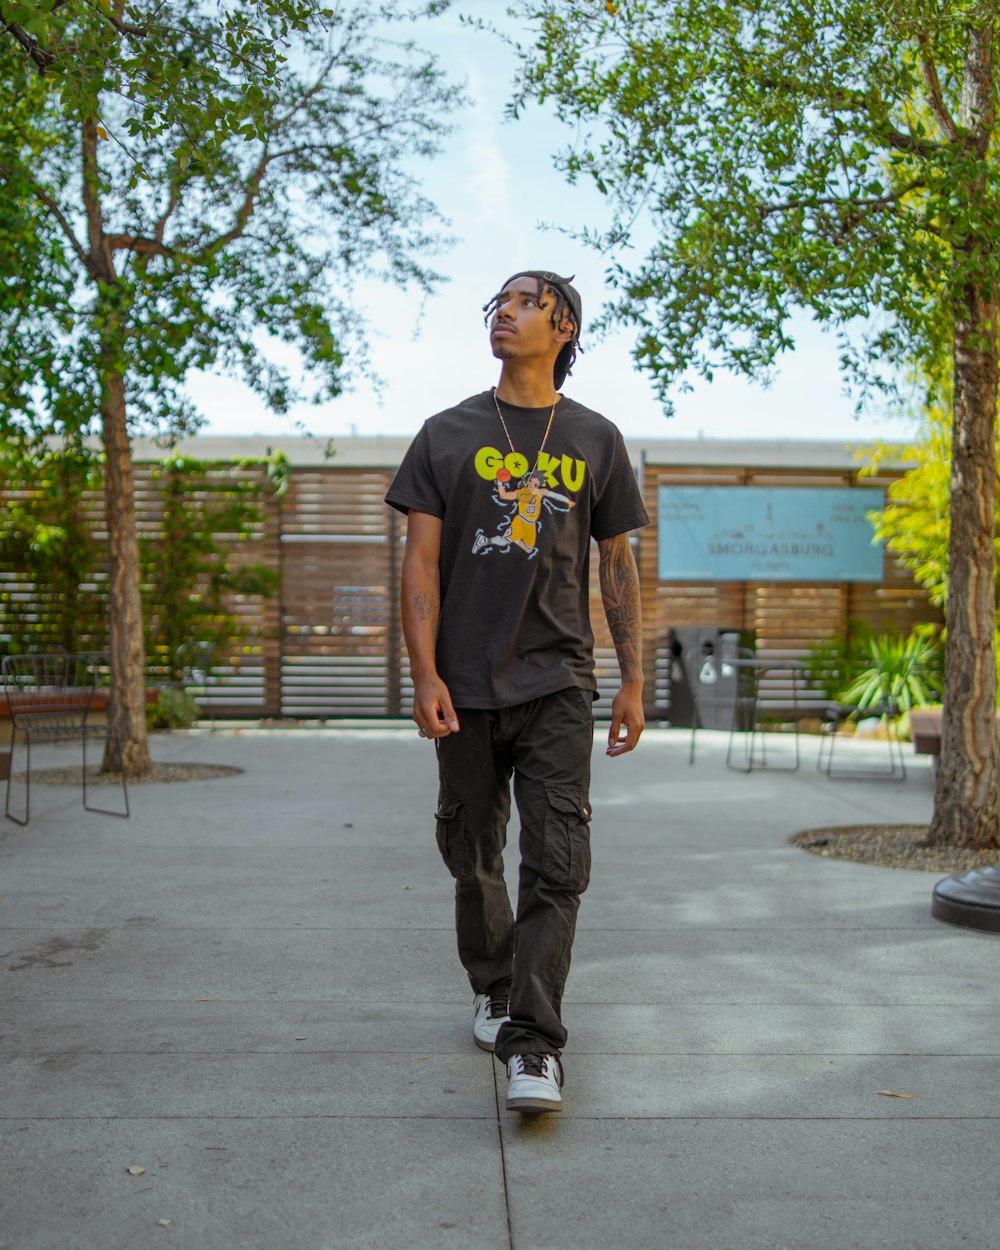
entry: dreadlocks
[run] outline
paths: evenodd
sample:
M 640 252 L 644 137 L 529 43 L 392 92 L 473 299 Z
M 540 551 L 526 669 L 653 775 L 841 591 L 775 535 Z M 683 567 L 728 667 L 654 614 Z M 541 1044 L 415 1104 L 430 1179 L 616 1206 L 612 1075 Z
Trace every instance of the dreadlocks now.
M 559 287 L 537 275 L 514 275 L 518 276 L 535 276 L 536 285 L 536 294 L 540 301 L 545 294 L 553 297 L 554 303 L 550 316 L 550 323 L 555 330 L 567 319 L 573 323 L 574 329 L 573 339 L 564 348 L 563 361 L 566 373 L 570 372 L 578 351 L 582 351 L 579 342 L 581 330 L 577 317 L 566 295 Z M 501 291 L 496 294 L 483 306 L 484 324 L 488 326 L 499 306 L 500 298 L 505 292 Z
M 550 293 L 553 303 L 550 319 L 552 327 L 558 331 L 564 320 L 569 320 L 573 326 L 572 337 L 563 343 L 553 364 L 553 384 L 558 392 L 575 361 L 578 350 L 582 352 L 579 342 L 582 322 L 582 301 L 579 293 L 572 284 L 573 276 L 565 277 L 548 270 L 520 270 L 507 280 L 500 292 L 483 307 L 486 325 L 493 319 L 510 284 L 517 278 L 535 279 L 536 285 L 536 297 L 541 307 L 543 295 Z

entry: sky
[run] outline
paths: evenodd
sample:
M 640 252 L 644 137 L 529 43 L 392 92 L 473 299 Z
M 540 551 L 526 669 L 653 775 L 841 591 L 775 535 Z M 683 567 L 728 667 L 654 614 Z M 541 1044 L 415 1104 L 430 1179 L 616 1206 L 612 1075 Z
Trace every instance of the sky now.
M 481 309 L 501 282 L 519 268 L 544 268 L 572 276 L 583 297 L 584 321 L 596 314 L 606 295 L 602 257 L 564 232 L 604 223 L 608 209 L 594 188 L 568 185 L 551 159 L 570 139 L 570 130 L 536 105 L 518 122 L 503 118 L 515 67 L 514 56 L 497 37 L 461 25 L 461 15 L 499 19 L 503 7 L 499 0 L 457 0 L 443 18 L 423 22 L 414 34 L 465 84 L 470 98 L 440 156 L 422 167 L 424 190 L 448 218 L 456 244 L 433 262 L 450 280 L 431 295 L 367 282 L 357 290 L 361 310 L 377 330 L 370 343 L 371 362 L 384 383 L 379 394 L 365 381 L 330 404 L 297 408 L 289 417 L 273 413 L 243 384 L 221 376 L 194 375 L 188 391 L 208 419 L 202 433 L 217 435 L 292 435 L 299 420 L 312 436 L 325 441 L 352 435 L 413 436 L 426 417 L 496 383 L 499 366 L 491 355 Z M 915 429 L 911 415 L 879 407 L 857 418 L 838 371 L 836 341 L 803 315 L 791 327 L 796 343 L 769 387 L 717 372 L 713 384 L 695 380 L 693 393 L 676 394 L 676 415 L 666 419 L 648 379 L 634 368 L 629 331 L 623 329 L 601 340 L 583 333 L 584 352 L 563 391 L 612 419 L 629 439 L 831 439 L 857 443 L 908 440 Z

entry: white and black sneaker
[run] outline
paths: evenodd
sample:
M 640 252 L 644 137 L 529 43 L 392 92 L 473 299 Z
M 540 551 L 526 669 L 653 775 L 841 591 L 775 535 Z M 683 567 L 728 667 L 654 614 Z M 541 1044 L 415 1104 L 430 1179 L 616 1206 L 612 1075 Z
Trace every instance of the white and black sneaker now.
M 551 1054 L 525 1053 L 513 1055 L 507 1064 L 508 1085 L 506 1109 L 529 1113 L 561 1111 L 562 1103 L 560 1091 L 564 1080 L 563 1070 L 560 1060 Z
M 480 528 L 477 532 L 472 549 L 472 554 L 476 554 L 479 552 L 488 544 L 489 540 Z
M 510 1019 L 508 998 L 504 997 L 491 997 L 486 994 L 477 994 L 475 998 L 473 1031 L 475 1044 L 482 1049 L 493 1052 L 495 1046 L 496 1038 L 501 1026 Z

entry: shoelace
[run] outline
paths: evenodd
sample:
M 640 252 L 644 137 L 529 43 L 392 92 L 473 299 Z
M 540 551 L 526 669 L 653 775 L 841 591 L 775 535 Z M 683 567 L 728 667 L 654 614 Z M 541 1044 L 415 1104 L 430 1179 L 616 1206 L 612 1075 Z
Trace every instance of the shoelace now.
M 545 1077 L 545 1062 L 548 1058 L 552 1065 L 552 1072 L 556 1079 L 557 1084 L 561 1086 L 562 1082 L 562 1069 L 561 1062 L 553 1056 L 534 1052 L 527 1052 L 519 1055 L 522 1072 L 526 1075 L 534 1077 Z
M 488 1013 L 489 1017 L 494 1019 L 504 1017 L 509 1014 L 509 1003 L 506 997 L 492 997 L 489 1001 L 489 1008 Z

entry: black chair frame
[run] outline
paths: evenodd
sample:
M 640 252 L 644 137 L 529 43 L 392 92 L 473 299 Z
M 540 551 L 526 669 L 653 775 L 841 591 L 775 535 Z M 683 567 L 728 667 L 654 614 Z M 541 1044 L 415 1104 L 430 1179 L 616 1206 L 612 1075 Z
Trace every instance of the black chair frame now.
M 832 779 L 906 780 L 906 770 L 902 744 L 896 731 L 895 722 L 900 712 L 896 703 L 886 702 L 864 708 L 835 702 L 827 705 L 816 767 Z M 868 766 L 834 766 L 834 753 L 837 739 L 843 737 L 842 730 L 849 721 L 866 718 L 884 718 L 887 728 L 886 738 L 888 762 L 887 767 Z
M 82 746 L 82 799 L 85 810 L 126 818 L 130 815 L 121 739 L 117 726 L 87 723 L 96 693 L 96 675 L 99 662 L 94 656 L 63 654 L 6 655 L 0 665 L 0 676 L 12 723 L 10 768 L 5 799 L 5 817 L 24 827 L 29 823 L 31 810 L 31 750 L 33 744 L 80 741 Z M 91 740 L 112 743 L 116 753 L 122 788 L 124 811 L 108 809 L 88 802 L 87 771 L 87 747 Z M 12 811 L 11 804 L 18 741 L 23 742 L 25 753 L 25 802 L 23 819 Z
M 694 712 L 689 750 L 689 764 L 694 762 L 696 731 L 708 727 L 705 714 L 715 708 L 722 712 L 729 712 L 726 764 L 731 770 L 749 773 L 756 768 L 793 771 L 800 767 L 798 689 L 798 665 L 785 659 L 764 657 L 741 647 L 734 656 L 716 656 L 704 652 L 688 653 L 685 660 L 693 695 Z M 761 728 L 759 718 L 760 678 L 769 671 L 788 672 L 792 690 L 790 715 L 794 752 L 791 763 L 775 763 L 768 760 L 767 743 L 769 733 Z M 726 679 L 736 684 L 733 692 L 716 697 L 702 677 L 706 664 L 716 667 L 715 680 Z

